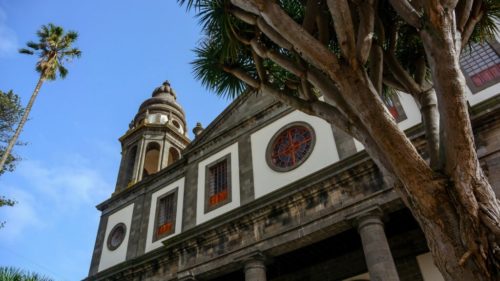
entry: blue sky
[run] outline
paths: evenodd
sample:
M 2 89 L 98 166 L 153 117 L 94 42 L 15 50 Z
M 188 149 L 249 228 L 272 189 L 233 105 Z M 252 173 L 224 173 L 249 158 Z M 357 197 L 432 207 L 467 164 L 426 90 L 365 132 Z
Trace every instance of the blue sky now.
M 45 274 L 57 280 L 80 280 L 87 275 L 100 214 L 94 207 L 110 196 L 113 191 L 120 159 L 120 146 L 117 139 L 125 133 L 141 102 L 150 96 L 153 89 L 168 78 L 178 95 L 178 101 L 185 109 L 190 133 L 196 122 L 201 121 L 205 128 L 229 102 L 208 92 L 193 78 L 190 63 L 193 58 L 192 50 L 202 37 L 196 20 L 173 0 L 151 0 L 143 1 L 121 0 L 0 0 L 0 89 L 4 91 L 11 89 L 21 96 L 23 104 L 27 102 L 39 76 L 33 69 L 37 58 L 18 54 L 16 50 L 29 40 L 36 40 L 35 32 L 42 24 L 53 23 L 79 32 L 80 37 L 76 45 L 84 52 L 81 58 L 67 65 L 70 73 L 66 79 L 46 83 L 42 88 L 21 137 L 28 145 L 16 148 L 16 152 L 22 159 L 14 172 L 0 176 L 0 194 L 17 200 L 18 204 L 11 208 L 0 208 L 0 221 L 7 221 L 6 226 L 0 230 L 0 266 L 13 266 Z

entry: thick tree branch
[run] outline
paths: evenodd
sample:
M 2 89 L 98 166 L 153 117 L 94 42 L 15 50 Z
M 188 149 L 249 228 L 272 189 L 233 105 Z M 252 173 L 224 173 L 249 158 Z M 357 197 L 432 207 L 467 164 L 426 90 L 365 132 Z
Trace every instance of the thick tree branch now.
M 466 46 L 469 41 L 472 34 L 477 23 L 481 20 L 484 15 L 484 11 L 479 11 L 478 14 L 475 14 L 471 16 L 466 24 L 462 33 L 462 38 L 461 47 L 462 49 Z
M 317 20 L 318 34 L 318 38 L 320 42 L 324 45 L 327 45 L 330 39 L 330 35 L 329 20 L 326 15 L 322 12 L 319 12 L 318 15 Z
M 372 44 L 370 52 L 371 53 L 370 57 L 369 66 L 370 73 L 369 73 L 371 81 L 375 88 L 378 93 L 382 93 L 383 75 L 383 52 L 382 47 L 377 44 Z
M 237 18 L 248 24 L 256 26 L 272 41 L 284 49 L 290 50 L 294 47 L 287 40 L 266 23 L 263 19 L 256 15 L 254 15 L 237 8 L 233 8 L 229 11 Z
M 427 64 L 425 60 L 425 57 L 422 56 L 418 58 L 415 63 L 416 67 L 415 68 L 415 82 L 418 84 L 422 87 L 425 81 L 427 70 Z
M 392 73 L 384 73 L 383 79 L 383 83 L 387 86 L 401 92 L 405 92 L 406 90 L 403 85 L 401 85 L 399 81 L 392 76 Z
M 465 26 L 469 18 L 474 2 L 474 0 L 463 0 L 458 2 L 457 8 L 455 10 L 457 26 L 457 30 L 461 32 L 463 32 Z
M 302 56 L 307 61 L 316 67 L 322 69 L 326 67 L 338 79 L 341 75 L 338 60 L 332 52 L 325 46 L 316 40 L 313 36 L 308 33 L 299 25 L 274 2 L 265 2 L 261 8 L 260 13 L 262 17 L 277 33 L 281 34 L 285 37 L 290 39 L 289 42 L 293 45 L 293 49 Z M 241 2 L 255 2 L 250 0 L 231 0 L 233 4 L 237 5 Z
M 375 17 L 375 13 L 374 0 L 366 0 L 361 2 L 358 8 L 359 10 L 360 23 L 358 31 L 357 39 L 356 48 L 357 57 L 361 64 L 365 64 L 367 60 L 370 53 L 374 33 Z
M 308 32 L 312 34 L 314 30 L 317 14 L 318 16 L 318 0 L 307 0 L 307 2 L 305 8 L 305 14 L 304 19 L 302 25 L 304 29 Z
M 386 51 L 384 54 L 384 62 L 388 65 L 390 70 L 393 74 L 393 77 L 397 79 L 401 85 L 403 85 L 407 93 L 418 93 L 422 92 L 422 88 L 415 81 L 411 76 L 402 66 L 396 58 L 394 53 Z
M 298 65 L 279 53 L 271 49 L 267 48 L 254 39 L 250 43 L 252 48 L 261 58 L 265 58 L 270 59 L 288 71 L 295 75 L 302 78 L 305 74 L 304 70 Z
M 421 29 L 421 17 L 420 13 L 415 10 L 408 0 L 392 0 L 388 1 L 390 2 L 392 6 L 401 17 L 404 20 L 409 24 L 417 29 Z
M 227 66 L 223 66 L 224 71 L 233 75 L 251 87 L 255 89 L 259 89 L 260 87 L 260 82 L 241 69 L 239 68 L 235 68 Z
M 347 0 L 327 0 L 328 7 L 330 12 L 333 19 L 335 29 L 338 41 L 343 54 L 347 59 L 352 66 L 356 68 L 358 64 L 356 60 L 356 45 L 354 35 L 355 34 L 352 20 L 351 13 Z
M 261 81 L 267 81 L 267 77 L 266 72 L 263 65 L 262 60 L 255 51 L 252 50 L 252 56 L 256 67 L 257 73 Z

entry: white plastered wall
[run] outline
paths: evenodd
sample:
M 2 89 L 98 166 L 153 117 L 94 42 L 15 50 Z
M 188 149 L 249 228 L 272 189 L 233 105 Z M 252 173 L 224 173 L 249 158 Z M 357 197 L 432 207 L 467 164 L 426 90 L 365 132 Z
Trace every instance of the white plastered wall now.
M 434 264 L 433 259 L 430 253 L 428 253 L 417 256 L 417 262 L 419 266 L 424 281 L 444 281 L 444 279 L 438 269 Z
M 467 92 L 466 96 L 468 101 L 471 106 L 473 106 L 479 103 L 497 95 L 500 94 L 500 83 L 496 83 L 496 84 L 482 90 L 474 94 L 467 88 Z
M 198 165 L 197 214 L 196 218 L 197 224 L 200 224 L 218 216 L 240 206 L 240 195 L 239 172 L 238 143 L 235 143 L 230 146 L 214 154 L 200 162 Z M 230 155 L 231 169 L 231 202 L 228 203 L 205 214 L 205 178 L 206 166 L 224 157 L 229 154 Z
M 182 221 L 184 189 L 185 178 L 182 178 L 160 189 L 152 194 L 148 225 L 146 244 L 145 248 L 145 252 L 148 252 L 159 247 L 163 245 L 161 242 L 176 235 L 181 232 L 182 225 Z M 153 242 L 154 226 L 156 215 L 157 202 L 158 198 L 177 188 L 176 218 L 175 223 L 175 231 L 171 234 L 163 238 Z
M 258 198 L 319 170 L 339 160 L 339 158 L 334 141 L 331 125 L 322 119 L 308 115 L 298 111 L 293 112 L 279 119 L 251 135 L 251 140 L 255 194 L 255 198 Z M 287 172 L 278 172 L 271 169 L 266 162 L 266 149 L 271 139 L 280 129 L 289 124 L 296 121 L 306 122 L 314 129 L 316 136 L 316 142 L 311 154 L 305 162 L 295 169 Z
M 129 236 L 134 206 L 133 203 L 116 212 L 109 216 L 106 228 L 105 234 L 105 238 L 101 255 L 98 271 L 101 271 L 126 260 L 126 256 L 128 245 Z M 116 225 L 120 223 L 124 223 L 126 227 L 126 231 L 125 236 L 123 241 L 119 247 L 112 251 L 108 249 L 107 244 L 107 240 L 111 230 Z
M 420 123 L 421 123 L 421 116 L 420 111 L 415 101 L 411 95 L 404 93 L 398 93 L 398 95 L 401 105 L 402 106 L 407 117 L 408 118 L 398 123 L 398 127 L 403 130 L 405 130 Z

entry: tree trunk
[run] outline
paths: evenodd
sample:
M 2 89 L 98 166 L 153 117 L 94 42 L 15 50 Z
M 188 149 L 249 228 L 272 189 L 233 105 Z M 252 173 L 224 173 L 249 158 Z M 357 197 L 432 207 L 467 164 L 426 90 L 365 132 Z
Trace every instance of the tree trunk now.
M 447 190 L 448 202 L 453 206 L 446 206 L 456 215 L 456 221 L 447 224 L 448 229 L 439 230 L 444 234 L 448 233 L 454 248 L 452 253 L 445 251 L 435 242 L 429 244 L 438 267 L 448 280 L 500 280 L 498 264 L 498 244 L 500 236 L 500 209 L 494 193 L 479 164 L 474 144 L 473 133 L 465 97 L 466 89 L 465 80 L 459 65 L 459 57 L 461 45 L 460 35 L 455 29 L 455 18 L 452 11 L 443 10 L 430 17 L 429 30 L 421 30 L 421 35 L 432 72 L 434 84 L 437 93 L 439 109 L 442 127 L 442 141 L 444 153 L 444 172 L 449 179 Z M 438 237 L 431 237 L 424 227 L 424 231 L 429 242 Z
M 9 142 L 7 147 L 2 156 L 0 160 L 0 171 L 3 171 L 6 161 L 12 150 L 24 126 L 24 125 L 28 118 L 29 114 L 38 94 L 40 89 L 43 84 L 45 80 L 42 73 L 39 79 L 37 84 L 25 109 L 24 113 L 14 134 Z
M 454 10 L 434 3 L 422 3 L 426 17 L 421 19 L 417 12 L 413 11 L 408 1 L 394 2 L 408 4 L 400 8 L 418 18 L 412 22 L 419 29 L 433 76 L 434 84 L 438 97 L 438 105 L 444 140 L 443 174 L 435 173 L 419 154 L 412 143 L 394 122 L 384 106 L 366 71 L 351 61 L 352 55 L 346 54 L 349 64 L 343 63 L 327 48 L 306 32 L 283 11 L 276 3 L 267 1 L 231 0 L 233 4 L 244 10 L 259 16 L 272 28 L 284 37 L 301 57 L 315 67 L 321 70 L 338 88 L 350 109 L 358 109 L 355 113 L 374 142 L 373 146 L 380 151 L 386 152 L 383 158 L 387 161 L 389 170 L 402 182 L 390 184 L 399 194 L 422 228 L 431 251 L 438 267 L 448 281 L 499 280 L 498 264 L 500 228 L 500 210 L 494 194 L 480 167 L 474 145 L 473 134 L 465 99 L 465 83 L 458 61 L 461 43 L 454 21 Z M 420 29 L 420 23 L 425 20 L 425 25 Z M 346 53 L 349 48 L 345 47 L 342 51 Z
M 430 89 L 430 90 L 421 94 L 418 101 L 420 106 L 420 110 L 425 131 L 430 164 L 430 167 L 435 171 L 440 169 L 441 167 L 439 144 L 440 140 L 439 135 L 439 113 L 437 107 L 437 100 L 436 94 L 434 89 Z

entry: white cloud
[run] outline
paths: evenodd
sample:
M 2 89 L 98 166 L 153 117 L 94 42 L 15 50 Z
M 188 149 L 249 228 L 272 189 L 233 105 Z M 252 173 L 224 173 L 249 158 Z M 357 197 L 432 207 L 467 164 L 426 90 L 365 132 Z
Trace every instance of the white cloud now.
M 0 209 L 0 220 L 6 222 L 6 225 L 0 231 L 0 232 L 5 239 L 10 240 L 14 239 L 20 235 L 26 229 L 38 229 L 44 226 L 43 221 L 39 216 L 38 212 L 35 210 L 36 200 L 32 195 L 22 190 L 8 186 L 4 194 L 7 194 L 6 198 L 15 200 L 17 203 L 12 207 L 5 206 Z
M 73 155 L 72 160 L 61 163 L 43 163 L 38 161 L 26 160 L 21 161 L 15 171 L 15 179 L 11 183 L 3 184 L 1 194 L 18 202 L 14 207 L 0 207 L 0 221 L 7 221 L 5 227 L 0 230 L 0 239 L 15 241 L 19 235 L 28 232 L 32 234 L 32 230 L 38 230 L 58 222 L 63 218 L 67 220 L 73 220 L 80 217 L 82 210 L 91 208 L 110 195 L 112 188 L 111 184 L 101 175 L 100 171 L 93 167 L 89 161 L 78 155 Z
M 0 8 L 0 57 L 4 57 L 9 56 L 16 53 L 18 46 L 18 42 L 16 33 L 7 25 L 7 15 L 4 9 Z
M 50 167 L 37 161 L 30 161 L 28 160 L 21 162 L 16 172 L 22 175 L 37 192 L 41 194 L 53 203 L 59 209 L 63 211 L 70 211 L 77 209 L 83 205 L 88 206 L 107 196 L 110 190 L 110 184 L 101 176 L 100 171 L 93 168 L 89 162 L 79 155 L 75 155 L 70 159 L 74 159 L 69 162 L 57 164 L 52 162 Z

